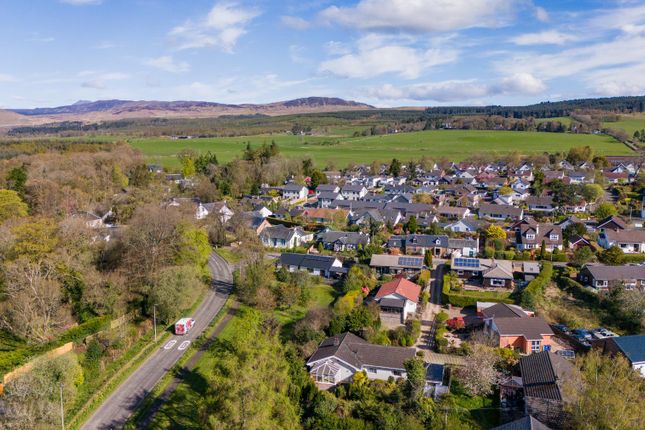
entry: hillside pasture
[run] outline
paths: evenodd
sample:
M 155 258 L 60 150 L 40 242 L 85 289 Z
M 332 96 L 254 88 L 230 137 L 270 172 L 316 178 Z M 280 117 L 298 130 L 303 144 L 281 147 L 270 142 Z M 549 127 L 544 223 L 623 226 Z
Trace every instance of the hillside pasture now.
M 568 151 L 571 147 L 590 146 L 598 155 L 630 155 L 633 151 L 607 135 L 531 132 L 460 130 L 434 130 L 427 131 L 365 137 L 299 136 L 283 134 L 225 138 L 204 138 L 181 140 L 158 138 L 134 139 L 129 141 L 132 146 L 142 151 L 149 161 L 171 169 L 179 167 L 176 154 L 185 149 L 191 149 L 198 153 L 210 151 L 216 154 L 220 162 L 227 162 L 241 155 L 248 141 L 254 148 L 264 143 L 269 144 L 274 140 L 279 146 L 282 154 L 291 158 L 311 157 L 318 166 L 323 167 L 331 162 L 339 169 L 351 163 L 369 163 L 373 161 L 388 161 L 395 157 L 403 161 L 417 160 L 424 156 L 433 159 L 445 158 L 454 161 L 459 161 L 478 153 L 501 156 L 516 151 L 525 155 Z

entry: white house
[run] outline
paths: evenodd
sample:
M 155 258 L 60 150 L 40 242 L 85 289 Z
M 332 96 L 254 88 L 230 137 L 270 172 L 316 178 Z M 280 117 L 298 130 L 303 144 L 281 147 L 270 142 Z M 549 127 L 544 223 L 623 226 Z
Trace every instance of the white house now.
M 225 223 L 229 221 L 234 214 L 234 213 L 227 205 L 225 201 L 220 202 L 204 203 L 199 203 L 196 209 L 195 218 L 199 220 L 204 219 L 211 213 L 215 213 L 219 214 L 221 222 Z
M 645 230 L 629 229 L 619 230 L 603 229 L 598 237 L 598 244 L 603 248 L 607 249 L 613 246 L 617 246 L 625 253 L 645 253 Z
M 421 290 L 420 286 L 404 278 L 398 278 L 394 280 L 383 284 L 376 293 L 375 298 L 380 308 L 382 313 L 399 314 L 401 323 L 404 323 L 409 316 L 416 313 L 419 297 Z
M 338 258 L 331 256 L 326 256 L 309 254 L 289 253 L 282 253 L 277 263 L 278 268 L 284 267 L 290 272 L 294 272 L 300 270 L 305 270 L 314 275 L 329 278 L 335 275 L 340 276 L 347 272 L 346 268 L 343 268 L 342 262 Z
M 345 185 L 341 190 L 342 196 L 347 200 L 359 200 L 367 194 L 367 189 L 362 185 Z
M 344 333 L 323 340 L 318 348 L 306 363 L 310 375 L 320 389 L 327 389 L 341 383 L 350 381 L 355 373 L 364 371 L 369 379 L 387 380 L 392 377 L 396 379 L 406 377 L 405 362 L 415 357 L 415 348 L 410 348 L 379 345 L 374 345 L 351 333 Z
M 263 229 L 259 236 L 264 246 L 275 248 L 293 248 L 313 240 L 313 233 L 306 232 L 300 227 L 289 228 L 279 224 L 278 225 L 267 227 Z
M 304 186 L 293 183 L 289 183 L 282 187 L 282 197 L 287 200 L 292 200 L 292 201 L 305 199 L 308 194 L 308 189 Z

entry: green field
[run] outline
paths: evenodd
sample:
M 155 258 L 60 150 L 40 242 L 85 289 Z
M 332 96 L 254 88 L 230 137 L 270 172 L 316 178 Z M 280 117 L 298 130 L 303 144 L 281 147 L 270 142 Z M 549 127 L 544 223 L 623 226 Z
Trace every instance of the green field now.
M 186 140 L 176 140 L 157 138 L 129 140 L 132 146 L 142 151 L 149 161 L 171 169 L 179 166 L 176 154 L 185 149 L 191 149 L 199 153 L 209 151 L 216 154 L 220 162 L 227 162 L 241 155 L 248 141 L 253 147 L 275 140 L 284 156 L 295 158 L 311 157 L 322 168 L 331 161 L 338 169 L 352 163 L 369 163 L 375 160 L 387 162 L 395 157 L 405 161 L 425 156 L 433 159 L 446 158 L 452 161 L 458 161 L 478 153 L 501 155 L 516 151 L 526 155 L 547 152 L 566 152 L 572 147 L 589 145 L 593 148 L 596 154 L 607 155 L 628 155 L 632 153 L 630 149 L 608 136 L 575 134 L 530 132 L 451 130 L 434 130 L 390 135 L 350 138 L 319 136 L 270 135 L 226 138 L 209 138 Z
M 571 118 L 568 116 L 564 117 L 560 117 L 542 118 L 537 118 L 536 117 L 535 122 L 539 123 L 551 121 L 556 122 L 560 122 L 568 126 L 569 126 L 571 122 Z
M 604 122 L 603 125 L 604 127 L 618 129 L 622 129 L 626 131 L 630 137 L 633 135 L 634 131 L 639 130 L 645 129 L 645 114 L 635 114 L 631 115 L 621 115 L 619 121 L 615 122 Z

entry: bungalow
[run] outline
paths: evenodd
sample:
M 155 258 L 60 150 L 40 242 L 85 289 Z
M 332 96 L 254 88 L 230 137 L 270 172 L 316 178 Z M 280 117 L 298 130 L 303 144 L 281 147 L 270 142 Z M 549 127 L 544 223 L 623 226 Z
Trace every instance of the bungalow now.
M 645 252 L 645 230 L 635 229 L 613 230 L 603 229 L 598 236 L 598 244 L 605 249 L 608 249 L 613 246 L 617 246 L 625 253 L 641 253 Z
M 356 215 L 351 218 L 351 223 L 359 225 L 368 225 L 372 222 L 379 224 L 395 226 L 401 222 L 403 218 L 400 211 L 392 209 L 368 209 L 361 211 L 356 211 Z
M 342 196 L 347 200 L 359 200 L 367 194 L 367 189 L 362 185 L 345 185 L 341 190 Z
M 534 212 L 546 213 L 549 214 L 555 211 L 556 207 L 551 196 L 537 197 L 539 196 L 531 196 L 526 199 L 529 211 Z
M 358 372 L 364 372 L 369 379 L 387 380 L 391 378 L 406 378 L 405 362 L 415 357 L 415 349 L 411 348 L 379 345 L 371 344 L 359 337 L 351 333 L 344 333 L 323 340 L 318 348 L 306 363 L 311 377 L 320 389 L 327 389 L 344 382 L 350 382 L 354 374 Z
M 454 232 L 463 233 L 471 233 L 476 232 L 481 224 L 481 222 L 476 220 L 468 219 L 463 219 L 450 223 L 444 226 L 444 229 Z
M 328 230 L 318 234 L 317 241 L 322 244 L 325 249 L 332 250 L 336 252 L 357 250 L 359 246 L 367 246 L 370 242 L 370 238 L 367 234 L 360 232 L 355 232 L 333 231 Z
M 303 185 L 299 185 L 294 183 L 290 183 L 282 186 L 282 196 L 285 200 L 289 200 L 293 201 L 302 200 L 306 198 L 308 194 L 308 189 Z
M 196 212 L 196 219 L 200 220 L 206 218 L 210 214 L 218 214 L 220 219 L 222 223 L 228 222 L 235 213 L 226 205 L 228 204 L 224 201 L 219 202 L 205 203 L 199 203 Z
M 586 264 L 580 271 L 578 275 L 579 281 L 585 285 L 598 289 L 603 290 L 616 287 L 623 287 L 627 289 L 632 289 L 636 288 L 641 289 L 645 289 L 645 266 L 634 265 L 614 266 L 610 266 L 599 264 Z
M 478 241 L 475 239 L 453 239 L 445 235 L 410 234 L 410 235 L 391 236 L 387 243 L 388 249 L 398 249 L 407 254 L 418 254 L 423 255 L 427 250 L 431 251 L 433 256 L 440 257 L 451 255 L 454 253 L 465 256 L 476 256 L 479 251 Z
M 345 222 L 350 216 L 352 212 L 342 209 L 320 208 L 307 208 L 302 212 L 302 216 L 311 222 L 322 223 L 322 224 L 334 222 Z
M 421 271 L 423 267 L 423 257 L 417 257 L 381 254 L 375 254 L 371 256 L 370 267 L 374 267 L 379 274 L 397 274 L 402 273 L 415 274 Z
M 482 203 L 479 207 L 478 213 L 480 218 L 487 218 L 497 220 L 504 220 L 508 219 L 517 220 L 522 218 L 524 214 L 523 209 L 518 207 L 503 205 L 498 205 Z
M 509 288 L 513 286 L 514 278 L 512 261 L 506 260 L 499 260 L 459 257 L 453 256 L 451 262 L 451 272 L 461 279 L 465 279 L 471 282 L 481 283 L 485 287 L 505 287 Z
M 627 359 L 634 370 L 640 373 L 641 377 L 645 378 L 645 334 L 639 334 L 637 335 L 615 337 L 609 337 L 592 342 L 592 346 L 599 349 L 605 354 L 615 355 L 616 354 L 621 354 Z
M 581 236 L 577 235 L 574 235 L 569 238 L 568 243 L 569 241 L 568 245 L 569 249 L 577 249 L 581 248 L 585 246 L 590 247 L 593 251 L 593 247 L 590 241 L 585 238 Z
M 409 315 L 414 315 L 417 310 L 417 305 L 419 301 L 419 297 L 421 290 L 420 286 L 404 278 L 399 278 L 382 284 L 376 293 L 375 299 L 380 308 L 381 312 L 389 315 L 394 314 L 398 315 L 398 320 L 404 324 Z
M 333 276 L 339 276 L 347 272 L 346 268 L 343 268 L 342 262 L 334 256 L 325 256 L 308 254 L 290 253 L 282 253 L 277 263 L 277 268 L 286 267 L 289 272 L 294 272 L 300 270 L 305 270 L 313 274 L 329 278 Z
M 520 358 L 520 368 L 522 381 L 525 410 L 525 414 L 532 416 L 544 423 L 555 428 L 561 428 L 565 418 L 563 407 L 566 397 L 563 386 L 572 374 L 573 364 L 561 356 L 548 351 L 544 351 Z
M 260 233 L 259 237 L 264 246 L 274 248 L 293 248 L 313 240 L 313 233 L 306 232 L 300 227 L 289 228 L 279 223 L 278 225 L 267 227 Z
M 470 209 L 467 207 L 459 207 L 445 206 L 441 206 L 436 209 L 436 214 L 444 218 L 451 219 L 463 219 L 470 215 Z
M 610 216 L 603 219 L 598 222 L 597 229 L 600 230 L 623 230 L 628 228 L 627 224 L 620 218 L 616 216 Z

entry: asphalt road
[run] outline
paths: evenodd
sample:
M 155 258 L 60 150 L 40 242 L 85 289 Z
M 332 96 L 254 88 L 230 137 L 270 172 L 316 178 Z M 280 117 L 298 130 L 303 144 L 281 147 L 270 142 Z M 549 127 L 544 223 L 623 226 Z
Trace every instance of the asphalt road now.
M 195 324 L 188 334 L 183 336 L 173 336 L 158 349 L 108 397 L 83 426 L 82 430 L 99 430 L 118 429 L 122 428 L 131 414 L 162 377 L 171 369 L 178 360 L 188 349 L 186 341 L 191 342 L 201 334 L 223 306 L 232 288 L 232 270 L 226 261 L 213 252 L 209 259 L 209 266 L 212 273 L 213 281 L 212 288 L 207 294 L 202 303 L 192 316 L 195 320 Z
M 441 301 L 443 282 L 444 268 L 445 270 L 444 260 L 442 260 L 436 267 L 432 274 L 434 279 L 431 285 L 431 290 L 430 303 L 438 305 L 441 305 Z

